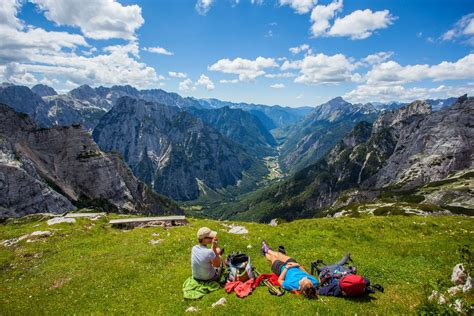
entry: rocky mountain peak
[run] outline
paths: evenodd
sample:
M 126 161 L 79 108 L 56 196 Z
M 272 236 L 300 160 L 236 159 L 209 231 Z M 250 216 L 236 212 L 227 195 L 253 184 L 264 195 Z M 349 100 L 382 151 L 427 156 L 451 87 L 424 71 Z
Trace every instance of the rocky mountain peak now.
M 48 126 L 52 123 L 47 115 L 47 107 L 41 97 L 25 86 L 7 84 L 3 84 L 0 87 L 0 102 L 14 109 L 15 111 L 27 114 L 42 126 Z
M 381 129 L 390 127 L 394 127 L 398 125 L 402 122 L 415 117 L 419 117 L 427 115 L 432 112 L 430 103 L 429 105 L 426 101 L 421 100 L 417 100 L 399 109 L 383 112 L 375 122 L 373 126 L 374 128 L 374 132 L 377 132 Z
M 474 97 L 468 97 L 467 94 L 465 94 L 457 99 L 452 106 L 452 108 L 460 109 L 464 108 L 468 108 L 472 109 L 472 108 L 474 105 Z
M 69 94 L 76 98 L 81 100 L 86 99 L 92 98 L 97 96 L 97 92 L 93 88 L 86 84 L 84 84 L 70 91 Z
M 37 94 L 41 97 L 52 96 L 57 95 L 57 93 L 54 88 L 51 87 L 43 84 L 37 84 L 31 88 L 32 91 Z

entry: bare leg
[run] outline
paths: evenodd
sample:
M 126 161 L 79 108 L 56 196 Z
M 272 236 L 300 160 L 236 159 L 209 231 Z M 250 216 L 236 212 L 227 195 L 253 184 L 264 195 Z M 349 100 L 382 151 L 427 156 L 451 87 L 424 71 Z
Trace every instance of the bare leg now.
M 286 261 L 291 258 L 289 257 L 284 254 L 272 250 L 268 250 L 268 251 L 265 255 L 266 259 L 270 261 L 272 264 L 275 260 L 279 260 L 283 262 L 287 262 Z

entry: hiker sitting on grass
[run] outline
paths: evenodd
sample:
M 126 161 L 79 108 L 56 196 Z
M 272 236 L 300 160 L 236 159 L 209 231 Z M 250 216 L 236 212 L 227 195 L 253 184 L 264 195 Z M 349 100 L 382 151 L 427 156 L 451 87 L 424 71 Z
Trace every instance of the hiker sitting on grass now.
M 281 286 L 286 290 L 291 291 L 295 290 L 309 299 L 316 298 L 317 293 L 316 288 L 318 281 L 298 264 L 295 259 L 291 258 L 280 252 L 273 251 L 266 243 L 265 241 L 262 241 L 262 252 L 272 265 L 272 272 L 279 276 L 278 281 Z
M 197 236 L 199 244 L 194 246 L 192 249 L 191 258 L 192 272 L 193 278 L 204 281 L 213 280 L 219 280 L 222 270 L 221 265 L 222 261 L 221 257 L 222 251 L 218 247 L 218 242 L 217 233 L 206 227 L 203 227 L 198 230 Z M 206 246 L 211 244 L 211 250 Z

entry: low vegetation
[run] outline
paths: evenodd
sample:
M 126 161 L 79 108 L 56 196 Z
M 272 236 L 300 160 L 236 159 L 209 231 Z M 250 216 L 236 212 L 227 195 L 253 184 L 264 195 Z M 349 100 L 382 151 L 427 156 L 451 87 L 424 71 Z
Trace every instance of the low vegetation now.
M 110 216 L 98 220 L 78 219 L 76 223 L 48 226 L 44 218 L 35 216 L 21 219 L 10 219 L 0 225 L 0 240 L 6 240 L 40 230 L 53 232 L 52 236 L 21 241 L 9 247 L 0 245 L 0 303 L 2 314 L 77 314 L 106 313 L 180 315 L 190 306 L 198 307 L 200 314 L 226 315 L 231 314 L 269 315 L 282 313 L 300 315 L 319 314 L 408 314 L 426 310 L 426 292 L 438 284 L 438 280 L 449 280 L 453 266 L 462 261 L 458 249 L 474 249 L 474 219 L 462 216 L 421 217 L 417 216 L 404 216 L 345 218 L 326 218 L 303 220 L 280 224 L 276 227 L 255 223 L 243 223 L 250 233 L 243 235 L 227 234 L 228 228 L 221 222 L 204 219 L 191 219 L 188 226 L 167 229 L 160 227 L 121 230 L 110 227 L 108 220 L 117 216 Z M 210 294 L 198 301 L 185 301 L 182 296 L 181 284 L 190 274 L 190 250 L 195 242 L 195 233 L 200 226 L 207 226 L 219 232 L 220 244 L 228 252 L 239 250 L 247 252 L 260 272 L 270 272 L 270 266 L 259 253 L 260 240 L 264 237 L 272 246 L 284 245 L 288 253 L 309 269 L 311 261 L 321 258 L 328 262 L 334 262 L 349 250 L 360 273 L 385 286 L 385 292 L 358 299 L 322 297 L 312 301 L 287 293 L 281 297 L 271 296 L 264 287 L 256 289 L 252 295 L 242 300 L 221 290 Z M 228 300 L 226 306 L 211 307 L 221 296 Z M 464 299 L 472 303 L 474 298 L 471 291 Z

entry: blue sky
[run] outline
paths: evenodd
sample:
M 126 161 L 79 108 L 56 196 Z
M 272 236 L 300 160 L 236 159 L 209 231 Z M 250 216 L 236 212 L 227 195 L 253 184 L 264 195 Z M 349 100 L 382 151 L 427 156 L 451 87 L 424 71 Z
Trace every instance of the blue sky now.
M 94 86 L 120 84 L 129 84 L 141 88 L 160 88 L 186 96 L 293 106 L 316 105 L 336 96 L 342 96 L 352 102 L 387 101 L 408 101 L 420 98 L 455 96 L 464 93 L 472 94 L 474 86 L 474 2 L 466 0 L 442 1 L 386 1 L 239 0 L 178 0 L 132 1 L 98 0 L 89 1 L 43 0 L 20 1 L 4 0 L 0 5 L 0 80 L 31 86 L 39 82 L 48 84 L 63 92 L 84 83 Z

